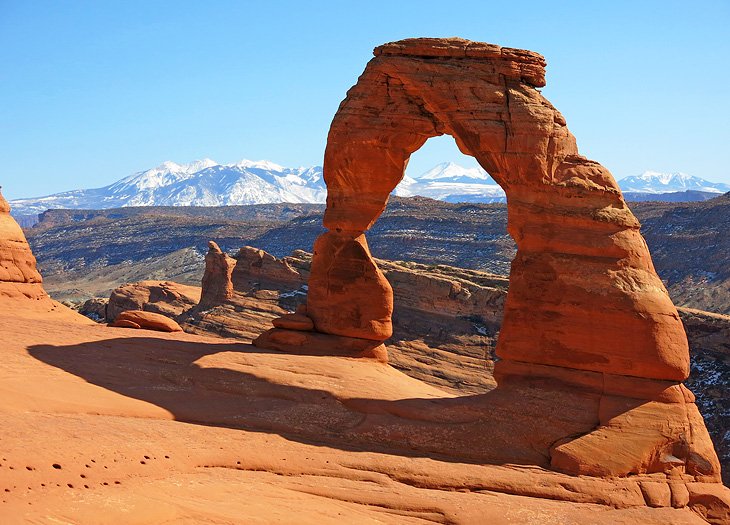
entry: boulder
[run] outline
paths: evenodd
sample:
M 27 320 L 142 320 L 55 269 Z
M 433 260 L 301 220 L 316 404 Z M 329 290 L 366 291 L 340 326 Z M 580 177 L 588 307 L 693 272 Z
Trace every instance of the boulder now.
M 161 314 L 146 311 L 136 310 L 128 310 L 119 314 L 109 326 L 124 328 L 138 328 L 163 332 L 180 332 L 183 330 L 177 322 Z
M 106 310 L 106 318 L 108 322 L 114 322 L 122 312 L 130 310 L 141 310 L 161 314 L 171 318 L 175 318 L 187 310 L 198 304 L 201 296 L 201 288 L 185 285 L 168 281 L 142 281 L 124 285 L 116 289 L 111 293 Z

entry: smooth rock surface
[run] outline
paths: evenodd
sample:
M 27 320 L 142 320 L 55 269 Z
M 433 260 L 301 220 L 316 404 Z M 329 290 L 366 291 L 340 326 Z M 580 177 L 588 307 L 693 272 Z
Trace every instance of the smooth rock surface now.
M 234 341 L 190 335 L 110 329 L 76 315 L 73 320 L 54 312 L 12 316 L 0 310 L 0 332 L 4 335 L 0 419 L 3 447 L 0 476 L 0 514 L 7 523 L 62 521 L 84 524 L 109 523 L 211 522 L 226 523 L 371 523 L 483 523 L 608 524 L 623 523 L 698 525 L 706 518 L 719 525 L 727 514 L 727 490 L 720 485 L 642 475 L 610 479 L 571 476 L 547 470 L 540 435 L 592 424 L 581 414 L 598 399 L 572 391 L 524 386 L 497 391 L 494 395 L 457 397 L 406 376 L 374 360 L 263 351 Z M 641 490 L 648 483 L 669 484 L 673 493 L 685 492 L 673 500 L 677 506 L 649 507 L 659 501 Z
M 133 328 L 159 331 L 162 332 L 182 332 L 183 330 L 177 322 L 164 315 L 147 311 L 135 310 L 128 310 L 119 314 L 116 318 L 110 325 L 111 327 L 126 328 Z
M 0 192 L 0 297 L 17 298 L 26 298 L 30 299 L 48 301 L 48 297 L 42 286 L 42 278 L 36 267 L 36 260 L 32 253 L 25 236 L 22 230 L 10 213 L 11 207 Z

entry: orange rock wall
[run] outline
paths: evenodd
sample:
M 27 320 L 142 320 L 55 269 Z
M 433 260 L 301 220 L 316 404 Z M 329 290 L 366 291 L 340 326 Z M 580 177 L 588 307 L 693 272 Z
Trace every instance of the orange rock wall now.
M 10 206 L 0 193 L 0 296 L 11 297 L 25 297 L 35 299 L 48 297 L 43 289 L 41 276 L 36 267 L 36 260 L 32 253 L 22 230 L 10 214 Z

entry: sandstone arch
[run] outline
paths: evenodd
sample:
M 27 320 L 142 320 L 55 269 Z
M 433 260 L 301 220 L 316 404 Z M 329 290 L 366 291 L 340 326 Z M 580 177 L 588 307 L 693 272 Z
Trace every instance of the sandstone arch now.
M 255 344 L 272 348 L 309 346 L 354 355 L 383 355 L 382 343 L 392 334 L 393 293 L 370 254 L 365 234 L 384 209 L 390 193 L 402 178 L 410 155 L 434 135 L 451 134 L 462 152 L 474 157 L 506 191 L 508 202 L 508 230 L 519 247 L 510 273 L 510 287 L 496 353 L 502 358 L 494 372 L 500 394 L 491 398 L 510 406 L 525 384 L 538 390 L 560 384 L 576 396 L 593 395 L 594 426 L 579 435 L 567 433 L 544 450 L 553 468 L 580 474 L 608 476 L 653 472 L 718 481 L 719 463 L 691 393 L 681 383 L 689 374 L 688 344 L 679 316 L 655 270 L 635 216 L 630 212 L 612 175 L 602 165 L 581 156 L 563 117 L 537 90 L 545 84 L 545 59 L 536 53 L 454 38 L 450 39 L 410 39 L 380 46 L 333 119 L 325 152 L 324 173 L 328 194 L 324 223 L 328 231 L 315 242 L 306 310 L 316 332 L 301 332 L 284 317 Z M 528 422 L 519 432 L 540 432 Z M 492 409 L 486 400 L 485 413 Z
M 519 248 L 512 266 L 509 295 L 497 353 L 504 359 L 657 379 L 682 380 L 688 376 L 688 349 L 680 318 L 655 272 L 637 221 L 626 205 L 611 174 L 604 167 L 579 155 L 576 143 L 561 114 L 536 89 L 545 85 L 545 59 L 536 53 L 457 39 L 413 39 L 381 46 L 335 115 L 328 138 L 324 167 L 328 196 L 324 225 L 331 231 L 317 240 L 307 309 L 319 332 L 384 341 L 391 333 L 392 293 L 370 259 L 364 234 L 383 211 L 389 194 L 401 179 L 408 159 L 430 137 L 446 133 L 453 136 L 462 152 L 473 156 L 508 193 L 509 231 Z

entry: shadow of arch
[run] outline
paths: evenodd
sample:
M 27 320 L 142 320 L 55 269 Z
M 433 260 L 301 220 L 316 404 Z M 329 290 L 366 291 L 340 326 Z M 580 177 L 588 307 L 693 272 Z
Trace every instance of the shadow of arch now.
M 176 420 L 195 424 L 278 434 L 304 443 L 323 444 L 346 450 L 364 450 L 479 464 L 522 464 L 550 468 L 550 446 L 559 439 L 588 432 L 595 426 L 600 395 L 560 384 L 530 383 L 506 383 L 488 393 L 478 395 L 391 399 L 359 396 L 345 397 L 336 394 L 334 389 L 310 388 L 263 376 L 265 369 L 275 367 L 266 355 L 281 355 L 244 344 L 204 344 L 153 338 L 135 337 L 111 339 L 68 346 L 38 345 L 28 348 L 31 356 L 91 383 L 127 397 L 151 403 L 170 412 Z M 353 362 L 351 358 L 299 354 L 286 356 L 291 367 L 292 361 L 304 369 L 317 366 L 316 359 L 341 360 L 341 381 L 346 381 L 348 371 L 361 367 L 388 366 L 369 362 Z M 202 358 L 217 356 L 218 367 L 199 363 Z M 405 381 L 405 376 L 393 371 L 396 381 Z M 256 365 L 241 366 L 242 357 Z

